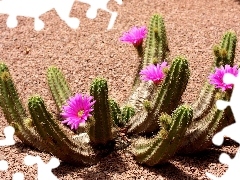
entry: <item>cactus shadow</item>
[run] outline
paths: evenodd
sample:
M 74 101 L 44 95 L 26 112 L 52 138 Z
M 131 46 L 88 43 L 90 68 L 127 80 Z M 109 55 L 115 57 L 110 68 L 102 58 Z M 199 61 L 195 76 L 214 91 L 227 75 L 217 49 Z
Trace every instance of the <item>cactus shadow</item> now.
M 240 5 L 240 0 L 233 0 L 236 2 Z
M 71 175 L 81 174 L 81 178 L 84 179 L 99 179 L 99 177 L 103 177 L 104 176 L 107 178 L 108 175 L 110 179 L 111 175 L 115 173 L 118 174 L 123 173 L 127 168 L 128 170 L 128 166 L 124 161 L 121 156 L 118 152 L 113 152 L 107 156 L 102 158 L 96 165 L 88 166 L 77 166 L 68 164 L 63 162 L 57 169 L 53 169 L 53 173 L 58 177 L 63 177 L 66 175 Z
M 166 163 L 154 166 L 154 167 L 143 166 L 145 170 L 146 169 L 149 170 L 149 171 L 160 175 L 165 179 L 177 180 L 181 179 L 188 180 L 196 180 L 198 179 L 191 176 L 192 175 L 187 174 L 180 169 L 172 163 L 170 162 L 166 162 Z
M 214 163 L 220 163 L 219 160 L 219 158 L 220 154 L 226 152 L 222 147 L 234 147 L 238 148 L 239 146 L 239 144 L 228 138 L 225 138 L 223 145 L 220 147 L 212 145 L 211 147 L 203 151 L 195 153 L 182 155 L 183 154 L 175 156 L 176 161 L 181 162 L 182 165 L 187 166 L 195 167 L 197 168 L 208 167 L 209 164 Z M 235 155 L 235 152 L 227 152 L 227 153 L 232 159 Z M 187 163 L 184 163 L 185 162 Z

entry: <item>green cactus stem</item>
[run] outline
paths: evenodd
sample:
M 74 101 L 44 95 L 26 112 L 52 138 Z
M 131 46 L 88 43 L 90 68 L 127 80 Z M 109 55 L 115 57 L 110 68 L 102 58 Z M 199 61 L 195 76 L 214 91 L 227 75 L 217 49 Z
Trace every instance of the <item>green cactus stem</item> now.
M 227 64 L 232 66 L 234 61 L 235 52 L 237 37 L 236 39 L 236 34 L 232 31 L 228 31 L 223 35 L 222 40 L 220 44 L 215 46 L 214 49 L 215 60 L 214 61 L 211 68 L 211 72 L 209 73 L 213 73 L 215 71 L 215 67 L 220 67 L 222 64 L 223 66 Z M 211 84 L 210 85 L 209 80 L 207 80 L 204 85 L 197 100 L 192 105 L 193 110 L 194 114 L 193 121 L 197 121 L 206 115 L 209 111 L 213 105 L 214 101 L 214 97 L 216 93 L 215 87 Z
M 57 68 L 52 66 L 48 68 L 47 75 L 48 84 L 53 97 L 57 106 L 59 113 L 62 109 L 62 107 L 66 102 L 67 100 L 71 95 L 72 94 L 69 87 L 68 86 L 66 79 L 64 77 L 63 73 Z
M 94 110 L 89 122 L 89 133 L 90 141 L 95 145 L 105 145 L 113 139 L 112 129 L 113 127 L 113 121 L 111 115 L 111 113 L 108 101 L 108 89 L 107 82 L 105 79 L 101 78 L 97 78 L 95 79 L 94 79 L 91 85 L 90 91 L 90 95 L 94 97 L 95 103 L 93 106 Z
M 213 107 L 212 107 L 207 115 L 198 121 L 192 122 L 185 134 L 183 140 L 183 142 L 179 148 L 179 153 L 185 153 L 183 154 L 197 152 L 204 150 L 212 145 L 212 137 L 218 132 L 226 126 L 230 125 L 234 122 L 234 118 L 230 118 L 232 115 L 231 109 L 229 107 L 223 111 L 224 110 L 218 110 L 215 104 L 217 100 L 221 99 L 225 100 L 229 100 L 229 96 L 230 97 L 228 92 L 224 92 L 218 91 L 215 96 L 214 100 L 215 100 Z
M 168 114 L 172 113 L 172 112 L 179 104 L 181 100 L 181 97 L 186 88 L 190 74 L 187 59 L 180 57 L 174 59 L 172 64 L 169 70 L 163 83 L 159 89 L 157 94 L 152 101 L 150 101 L 152 108 L 153 109 L 147 110 L 143 106 L 142 109 L 136 112 L 135 116 L 133 116 L 128 124 L 128 133 L 132 134 L 135 133 L 150 133 L 158 130 L 159 128 L 158 124 L 158 120 L 160 113 L 164 112 Z
M 135 111 L 133 107 L 129 105 L 127 105 L 123 107 L 122 112 L 122 123 L 124 126 L 127 122 L 128 124 L 129 119 L 133 116 L 135 115 Z
M 191 123 L 193 112 L 190 106 L 185 105 L 181 105 L 174 111 L 173 112 L 172 116 L 170 116 L 166 114 L 165 113 L 160 116 L 160 121 L 169 122 L 169 126 L 166 127 L 161 129 L 157 135 L 152 138 L 141 138 L 134 143 L 132 149 L 132 151 L 135 156 L 136 161 L 142 164 L 147 164 L 145 165 L 153 166 L 158 164 L 163 163 L 170 159 L 175 153 L 179 146 L 182 141 L 182 136 L 185 132 L 190 123 Z
M 45 149 L 47 152 L 52 154 L 57 157 L 61 160 L 73 164 L 86 164 L 84 165 L 94 164 L 96 160 L 95 155 L 93 151 L 89 145 L 79 142 L 78 143 L 68 136 L 61 128 L 58 123 L 47 110 L 43 100 L 40 96 L 34 96 L 29 99 L 28 104 L 28 108 L 30 113 L 36 130 L 39 134 L 43 142 L 48 145 Z
M 4 115 L 8 123 L 15 128 L 15 133 L 18 138 L 23 142 L 28 145 L 32 147 L 36 146 L 37 144 L 36 140 L 40 138 L 38 136 L 36 133 L 30 125 L 30 124 L 26 123 L 27 115 L 26 111 L 23 106 L 21 102 L 17 91 L 8 68 L 4 63 L 0 63 L 0 105 Z
M 144 49 L 144 55 L 143 59 L 140 63 L 134 81 L 134 86 L 138 86 L 140 82 L 139 77 L 139 73 L 141 69 L 148 65 L 153 63 L 157 63 L 165 61 L 167 61 L 167 57 L 169 52 L 168 43 L 167 39 L 165 26 L 163 17 L 160 15 L 156 14 L 151 17 L 148 27 L 148 30 L 146 42 L 146 46 Z
M 115 126 L 121 126 L 121 123 L 122 119 L 121 110 L 118 104 L 112 99 L 110 99 L 109 102 L 110 109 L 111 113 L 111 117 L 113 120 Z

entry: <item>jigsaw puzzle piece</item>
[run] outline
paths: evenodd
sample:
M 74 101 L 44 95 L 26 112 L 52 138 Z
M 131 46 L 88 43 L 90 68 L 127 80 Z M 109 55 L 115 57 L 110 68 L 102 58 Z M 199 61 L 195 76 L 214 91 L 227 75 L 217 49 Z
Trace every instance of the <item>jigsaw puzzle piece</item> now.
M 4 160 L 0 160 L 0 171 L 6 171 L 8 168 L 8 162 Z
M 5 139 L 1 140 L 0 141 L 0 146 L 7 146 L 14 145 L 15 143 L 14 136 L 13 138 L 15 131 L 15 130 L 12 126 L 8 126 L 4 128 L 4 133 Z
M 70 12 L 71 14 L 72 7 L 75 1 L 76 0 L 58 0 L 54 2 L 56 3 L 55 4 L 54 7 L 57 13 L 62 20 L 66 22 L 67 25 L 73 29 L 77 29 L 79 27 L 80 21 L 79 19 L 74 17 L 70 17 Z

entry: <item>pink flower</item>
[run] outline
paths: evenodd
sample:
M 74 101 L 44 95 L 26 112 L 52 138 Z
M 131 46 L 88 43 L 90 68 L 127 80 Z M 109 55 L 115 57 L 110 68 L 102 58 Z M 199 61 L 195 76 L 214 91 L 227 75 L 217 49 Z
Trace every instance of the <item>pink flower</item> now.
M 238 67 L 236 65 L 232 67 L 229 66 L 231 65 L 225 65 L 225 67 L 221 66 L 220 68 L 215 68 L 215 73 L 210 74 L 209 79 L 211 84 L 212 84 L 217 88 L 221 88 L 223 92 L 224 91 L 228 89 L 232 89 L 233 85 L 234 84 L 226 84 L 223 82 L 223 78 L 224 74 L 229 73 L 234 74 L 232 75 L 237 76 L 238 74 Z
M 65 120 L 61 122 L 71 126 L 71 129 L 76 129 L 78 128 L 80 123 L 85 123 L 86 119 L 92 115 L 90 114 L 93 110 L 92 105 L 96 102 L 91 100 L 93 100 L 93 98 L 94 97 L 81 94 L 76 94 L 76 95 L 72 97 L 67 101 L 67 105 L 63 106 L 63 111 L 61 114 L 61 115 Z
M 158 84 L 163 80 L 165 76 L 164 69 L 167 68 L 167 62 L 164 62 L 161 64 L 154 65 L 154 64 L 149 65 L 142 70 L 141 71 L 139 74 L 140 74 L 140 78 L 144 81 L 152 81 L 156 84 Z
M 141 28 L 134 27 L 127 32 L 124 33 L 120 39 L 120 41 L 130 43 L 134 45 L 134 46 L 138 46 L 142 44 L 143 40 L 145 37 L 147 33 L 147 28 L 145 26 L 139 27 Z

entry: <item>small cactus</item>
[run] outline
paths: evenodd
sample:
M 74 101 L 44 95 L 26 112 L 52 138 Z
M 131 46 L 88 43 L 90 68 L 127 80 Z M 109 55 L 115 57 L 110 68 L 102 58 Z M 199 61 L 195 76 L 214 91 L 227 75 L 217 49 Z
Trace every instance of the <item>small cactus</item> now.
M 135 115 L 135 111 L 134 108 L 128 105 L 127 105 L 123 107 L 122 112 L 122 123 L 124 126 L 127 122 L 128 124 L 129 119 L 133 116 Z
M 121 125 L 122 121 L 121 123 L 122 119 L 121 110 L 118 104 L 112 99 L 110 99 L 109 102 L 110 109 L 111 113 L 111 117 L 113 120 L 115 126 L 121 126 L 122 124 Z

